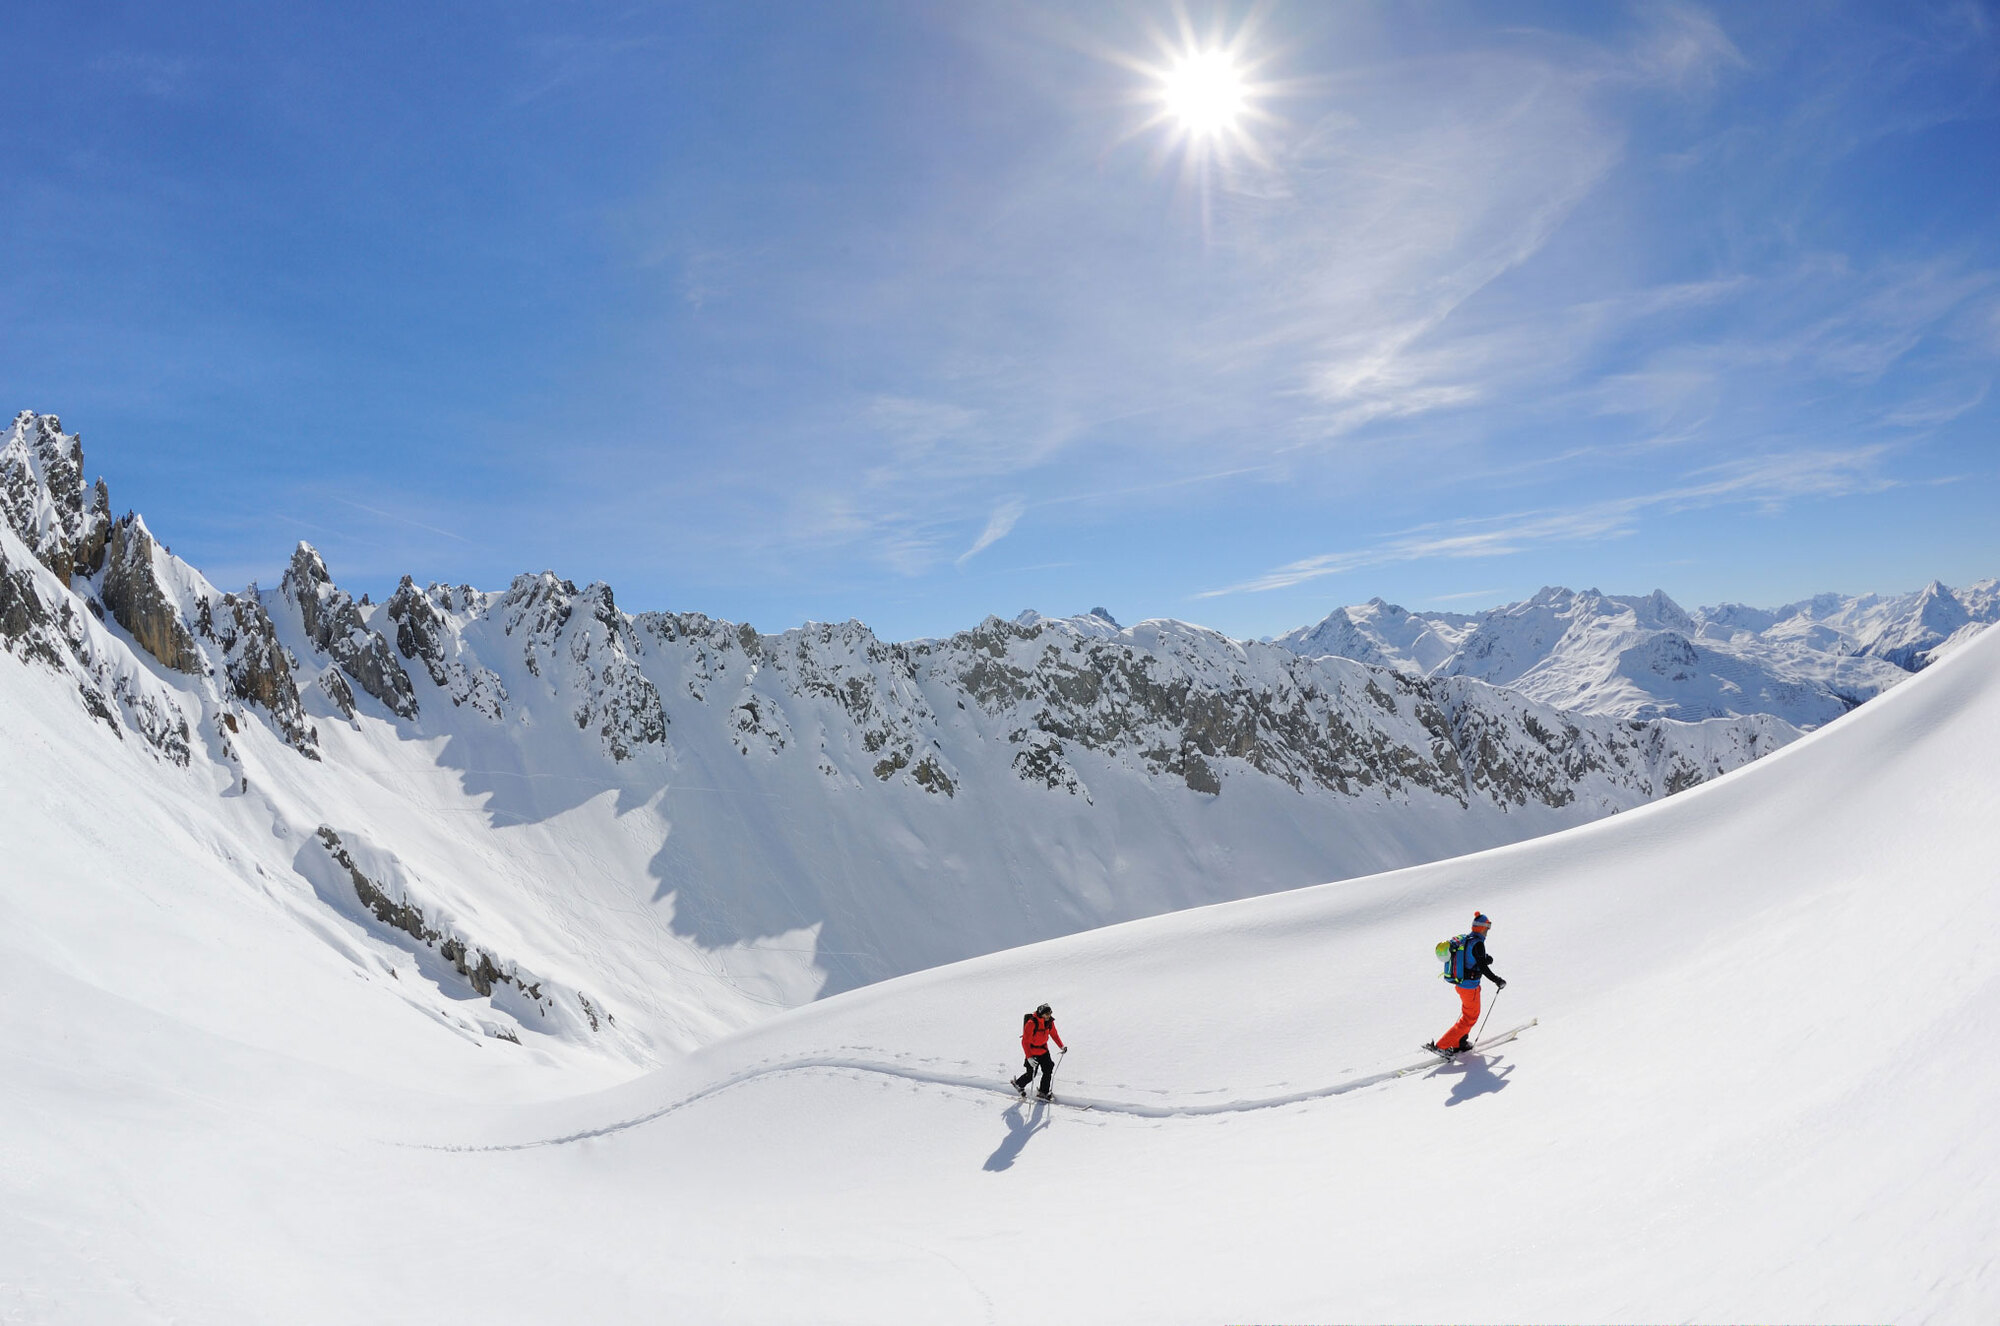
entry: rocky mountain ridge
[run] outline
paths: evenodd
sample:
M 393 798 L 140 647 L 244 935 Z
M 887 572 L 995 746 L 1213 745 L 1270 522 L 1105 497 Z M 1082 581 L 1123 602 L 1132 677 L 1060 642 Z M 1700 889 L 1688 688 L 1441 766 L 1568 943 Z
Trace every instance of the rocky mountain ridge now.
M 994 617 L 942 640 L 885 642 L 859 622 L 812 623 L 775 634 L 693 613 L 625 612 L 608 586 L 524 573 L 498 593 L 405 579 L 384 603 L 342 591 L 318 551 L 301 543 L 275 589 L 223 593 L 157 541 L 137 514 L 112 519 L 107 486 L 82 487 L 82 444 L 52 417 L 22 414 L 0 444 L 0 649 L 67 680 L 98 722 L 233 798 L 288 855 L 260 872 L 283 872 L 376 945 L 399 951 L 440 992 L 428 1015 L 465 1020 L 465 999 L 491 1003 L 478 1035 L 607 1037 L 640 1058 L 693 1036 L 662 972 L 677 967 L 783 1002 L 1085 927 L 1488 847 L 1611 814 L 1723 774 L 1793 739 L 1796 728 L 1766 714 L 1690 723 L 1569 713 L 1468 676 L 1430 676 L 1226 636 L 1181 622 Z M 565 957 L 588 931 L 601 966 L 583 971 Z M 229 861 L 260 860 L 265 847 L 242 846 Z

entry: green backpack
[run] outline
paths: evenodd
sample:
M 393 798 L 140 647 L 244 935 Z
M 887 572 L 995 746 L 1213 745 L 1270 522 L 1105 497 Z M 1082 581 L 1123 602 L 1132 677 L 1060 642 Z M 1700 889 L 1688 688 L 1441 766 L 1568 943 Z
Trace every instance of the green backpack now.
M 1439 941 L 1433 951 L 1442 965 L 1441 978 L 1456 983 L 1470 978 L 1472 974 L 1471 948 L 1475 937 L 1469 934 L 1462 934 L 1445 941 Z

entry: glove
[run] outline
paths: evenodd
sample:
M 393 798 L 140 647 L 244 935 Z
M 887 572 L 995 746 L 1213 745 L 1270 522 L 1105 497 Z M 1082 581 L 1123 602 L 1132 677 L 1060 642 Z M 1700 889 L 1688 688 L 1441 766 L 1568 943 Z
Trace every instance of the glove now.
M 1502 990 L 1506 988 L 1507 982 L 1499 977 L 1495 976 L 1491 978 L 1497 989 Z

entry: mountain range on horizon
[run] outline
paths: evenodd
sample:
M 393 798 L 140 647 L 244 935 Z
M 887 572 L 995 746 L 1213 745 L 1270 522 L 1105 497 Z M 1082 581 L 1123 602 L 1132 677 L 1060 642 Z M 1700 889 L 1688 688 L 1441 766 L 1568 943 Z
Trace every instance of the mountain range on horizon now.
M 1769 713 L 1806 730 L 1821 725 L 1899 683 L 2000 619 L 2000 579 L 1990 578 L 1955 590 L 1935 581 L 1916 591 L 1893 595 L 1824 593 L 1770 610 L 1733 603 L 1687 611 L 1660 590 L 1640 597 L 1548 586 L 1530 598 L 1479 613 L 1413 612 L 1379 599 L 1334 610 L 1318 623 L 1277 636 L 1273 642 L 1306 656 L 1338 656 L 1422 677 L 1465 676 L 1501 685 L 1567 711 L 1635 718 L 1699 719 Z
M 904 972 L 1139 916 L 1389 869 L 1532 837 L 1646 803 L 1730 771 L 1797 738 L 1799 725 L 1765 712 L 1686 722 L 1568 711 L 1474 676 L 1434 675 L 1229 637 L 1170 619 L 1121 628 L 1106 614 L 988 620 L 940 641 L 885 642 L 859 622 L 805 625 L 775 635 L 693 613 L 625 612 L 608 586 L 524 573 L 502 592 L 405 581 L 382 603 L 350 596 L 312 546 L 300 543 L 276 588 L 224 592 L 167 549 L 137 513 L 113 518 L 107 483 L 85 484 L 82 443 L 52 416 L 21 414 L 0 443 L 0 649 L 14 657 L 0 692 L 59 743 L 120 761 L 134 794 L 160 799 L 173 823 L 204 826 L 187 851 L 294 908 L 302 924 L 352 930 L 346 941 L 416 967 L 398 993 L 476 1036 L 542 1033 L 645 1062 L 781 1008 Z M 54 812 L 82 833 L 102 808 L 76 803 Z
M 545 1031 L 643 1062 L 784 1007 L 902 973 L 1122 920 L 1430 861 L 1543 834 L 1638 806 L 1736 769 L 1906 678 L 1994 618 L 1995 583 L 1888 598 L 1823 596 L 1783 610 L 1681 609 L 1663 594 L 1625 598 L 1555 589 L 1483 614 L 1413 614 L 1377 600 L 1265 643 L 1166 619 L 1122 627 L 1103 609 L 1062 619 L 1025 612 L 940 639 L 886 642 L 857 620 L 770 633 L 695 613 L 625 612 L 608 586 L 524 573 L 502 592 L 404 580 L 382 603 L 348 594 L 313 547 L 301 542 L 275 588 L 224 592 L 167 549 L 136 512 L 113 518 L 107 482 L 86 483 L 81 442 L 52 416 L 21 413 L 0 444 L 0 647 L 43 681 L 11 668 L 5 693 L 32 709 L 59 702 L 67 741 L 116 742 L 148 755 L 128 773 L 193 824 L 224 816 L 201 850 L 230 871 L 288 880 L 302 919 L 323 926 L 325 908 L 422 969 L 405 994 L 478 1036 Z M 587 969 L 566 955 L 579 931 L 608 932 Z

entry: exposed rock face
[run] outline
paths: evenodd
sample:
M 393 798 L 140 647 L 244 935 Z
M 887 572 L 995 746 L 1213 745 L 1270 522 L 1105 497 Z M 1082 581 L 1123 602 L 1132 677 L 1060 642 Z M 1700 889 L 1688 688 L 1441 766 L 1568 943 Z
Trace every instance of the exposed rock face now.
M 464 658 L 465 648 L 449 613 L 470 608 L 483 597 L 465 585 L 456 590 L 434 583 L 425 591 L 417 591 L 412 578 L 406 574 L 383 610 L 388 619 L 396 624 L 396 647 L 404 658 L 420 662 L 431 679 L 457 707 L 466 707 L 494 722 L 501 721 L 509 697 L 497 674 Z
M 663 689 L 720 714 L 739 754 L 771 759 L 814 758 L 823 774 L 855 773 L 950 798 L 966 788 L 962 766 L 990 763 L 985 742 L 1004 742 L 1006 767 L 1021 781 L 1095 804 L 1078 762 L 1085 752 L 1211 796 L 1225 796 L 1231 778 L 1269 776 L 1300 792 L 1318 790 L 1346 797 L 1438 796 L 1460 804 L 1568 806 L 1584 795 L 1603 810 L 1664 794 L 1664 789 L 1734 768 L 1797 735 L 1786 723 L 1760 717 L 1695 727 L 1570 716 L 1467 679 L 1415 677 L 1332 658 L 1307 659 L 1275 645 L 1236 641 L 1183 623 L 1153 622 L 1122 631 L 1101 618 L 989 620 L 944 640 L 892 645 L 857 623 L 815 624 L 772 637 L 696 614 L 643 614 L 636 619 L 645 665 Z M 819 733 L 817 755 L 798 750 L 805 732 Z
M 63 434 L 59 418 L 25 411 L 18 415 L 0 444 L 0 513 L 32 552 L 65 585 L 76 576 L 93 577 L 102 565 L 111 526 L 108 491 L 101 478 L 86 496 L 80 436 Z
M 580 591 L 568 581 L 548 572 L 517 577 L 497 608 L 505 635 L 519 641 L 528 671 L 548 684 L 551 695 L 567 701 L 578 729 L 596 732 L 614 761 L 629 760 L 644 747 L 665 745 L 667 720 L 657 689 L 635 660 L 638 645 L 631 622 L 616 609 L 610 587 L 597 582 Z
M 556 989 L 459 932 L 451 923 L 428 914 L 425 905 L 412 895 L 409 880 L 375 877 L 365 870 L 348 843 L 330 826 L 321 824 L 316 833 L 319 845 L 352 887 L 356 901 L 368 916 L 438 954 L 482 998 L 492 998 L 499 989 L 508 988 L 543 1019 L 557 1012 L 556 999 L 566 997 L 593 1032 L 614 1021 L 602 1007 L 580 991 Z
M 452 705 L 496 721 L 516 710 L 524 723 L 551 706 L 618 764 L 668 747 L 667 692 L 688 702 L 747 759 L 809 762 L 822 776 L 905 787 L 949 803 L 967 793 L 969 768 L 994 763 L 1017 781 L 1094 805 L 1086 769 L 1110 761 L 1208 797 L 1226 797 L 1232 779 L 1259 776 L 1344 797 L 1436 796 L 1460 804 L 1564 806 L 1585 795 L 1609 809 L 1714 775 L 1789 739 L 1785 724 L 1749 719 L 1730 729 L 1659 728 L 1570 715 L 1453 675 L 1422 676 L 1233 639 L 1171 621 L 1121 629 L 1106 611 L 1075 619 L 993 619 L 944 640 L 889 644 L 858 623 L 812 624 L 774 636 L 697 614 L 623 614 L 606 584 L 579 587 L 551 573 L 519 576 L 502 596 L 403 580 L 385 606 L 369 610 L 335 584 L 315 549 L 299 544 L 273 603 L 295 606 L 308 648 L 331 663 L 316 678 L 329 701 L 352 718 L 355 685 L 405 721 L 421 714 L 409 659 Z M 137 515 L 112 523 L 98 559 L 100 499 L 85 506 L 80 447 L 51 420 L 25 415 L 13 427 L 0 469 L 10 526 L 58 576 L 103 562 L 98 584 L 104 605 L 140 646 L 167 667 L 198 678 L 213 673 L 228 696 L 260 706 L 284 741 L 316 759 L 319 743 L 299 701 L 300 680 L 258 593 L 220 594 L 157 545 Z M 1649 632 L 1626 648 L 1622 670 L 1670 678 L 1697 666 L 1696 621 L 1662 595 L 1616 601 L 1551 593 L 1502 625 L 1472 618 L 1427 622 L 1378 604 L 1326 625 L 1317 638 L 1392 655 L 1456 640 L 1457 652 L 1439 672 L 1517 670 L 1546 634 L 1622 612 Z M 66 653 L 59 616 L 14 581 L 0 604 L 15 652 Z M 1923 643 L 1958 621 L 1942 600 L 1919 619 Z M 532 694 L 510 699 L 501 675 L 529 681 Z
M 1467 804 L 1476 796 L 1501 804 L 1565 806 L 1588 779 L 1650 797 L 1696 768 L 1711 776 L 1785 743 L 1794 733 L 1783 723 L 1752 720 L 1726 732 L 1563 716 L 1516 695 L 1456 679 L 1424 679 L 1330 659 L 1308 660 L 1273 645 L 1239 642 L 1178 623 L 1150 623 L 1112 639 L 1046 619 L 1025 623 L 990 618 L 973 631 L 914 648 L 929 661 L 922 674 L 947 680 L 988 713 L 1018 722 L 1008 740 L 1026 748 L 1013 761 L 1019 777 L 1067 789 L 1075 779 L 1063 759 L 1067 746 L 1137 757 L 1158 776 L 1178 778 L 1195 791 L 1219 796 L 1225 784 L 1217 770 L 1229 763 L 1280 779 L 1297 790 L 1311 785 L 1350 797 L 1377 788 L 1399 796 L 1418 789 Z
M 161 664 L 176 671 L 193 674 L 205 671 L 205 662 L 183 617 L 183 608 L 177 597 L 169 594 L 163 580 L 156 543 L 137 514 L 128 514 L 113 526 L 101 591 L 104 604 L 133 639 Z
M 122 741 L 129 726 L 159 756 L 184 767 L 191 758 L 189 722 L 186 715 L 154 677 L 128 662 L 122 670 L 116 660 L 119 647 L 111 645 L 104 629 L 85 607 L 96 608 L 94 602 L 82 600 L 44 563 L 35 557 L 10 524 L 0 535 L 0 650 L 72 680 L 83 708 Z
M 647 661 L 659 671 L 679 674 L 681 692 L 711 705 L 730 695 L 726 724 L 738 751 L 746 756 L 799 757 L 797 701 L 828 708 L 846 740 L 856 747 L 868 775 L 882 782 L 900 781 L 945 798 L 955 795 L 962 780 L 935 733 L 939 720 L 919 677 L 921 647 L 884 643 L 860 623 L 812 624 L 775 636 L 762 636 L 747 624 L 729 624 L 698 614 L 647 613 L 634 619 Z M 820 757 L 821 772 L 837 774 L 837 766 Z
M 221 650 L 221 665 L 231 696 L 263 706 L 283 740 L 309 758 L 319 760 L 318 735 L 304 714 L 289 652 L 278 639 L 277 632 L 252 585 L 243 595 L 225 594 L 216 600 L 203 599 L 197 611 L 197 630 Z
M 367 692 L 400 718 L 415 719 L 419 707 L 409 677 L 384 637 L 369 628 L 353 598 L 334 584 L 320 555 L 308 543 L 300 542 L 280 585 L 281 596 L 298 608 L 306 638 Z M 353 711 L 351 699 L 344 707 L 351 718 Z

